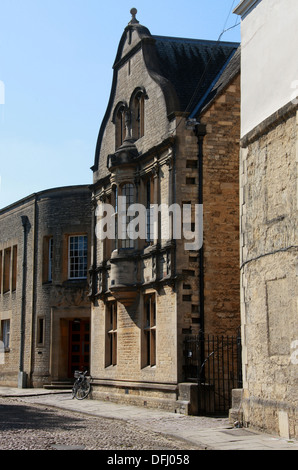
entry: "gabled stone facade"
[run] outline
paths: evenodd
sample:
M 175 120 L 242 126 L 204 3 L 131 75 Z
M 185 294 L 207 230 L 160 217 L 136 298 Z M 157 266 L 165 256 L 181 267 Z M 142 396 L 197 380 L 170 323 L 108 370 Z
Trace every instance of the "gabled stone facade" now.
M 99 133 L 93 170 L 92 196 L 94 209 L 91 277 L 92 282 L 92 358 L 93 396 L 174 410 L 185 407 L 179 399 L 185 377 L 185 360 L 184 343 L 186 335 L 194 333 L 236 335 L 240 325 L 239 304 L 239 204 L 238 197 L 240 114 L 240 76 L 238 44 L 154 36 L 135 17 L 136 11 L 132 9 L 132 18 L 121 38 L 115 62 L 111 96 Z M 189 247 L 187 238 L 174 236 L 173 227 L 178 228 L 170 214 L 170 230 L 167 217 L 161 216 L 157 219 L 157 231 L 131 240 L 128 233 L 122 238 L 117 222 L 121 216 L 119 196 L 126 196 L 126 201 L 143 205 L 146 210 L 144 219 L 139 219 L 138 230 L 151 222 L 150 205 L 177 205 L 181 211 L 188 203 L 192 208 L 190 227 L 198 238 L 202 226 L 198 226 L 194 211 L 195 205 L 203 206 L 203 244 Z M 104 238 L 103 232 L 110 230 L 115 236 Z M 113 207 L 108 217 L 106 207 Z

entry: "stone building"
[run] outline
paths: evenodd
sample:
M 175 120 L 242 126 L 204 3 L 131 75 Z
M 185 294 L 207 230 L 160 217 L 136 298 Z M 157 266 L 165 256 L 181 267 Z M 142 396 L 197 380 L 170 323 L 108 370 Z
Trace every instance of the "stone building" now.
M 241 313 L 243 360 L 243 389 L 240 393 L 239 411 L 241 408 L 243 423 L 275 433 L 287 438 L 298 436 L 297 354 L 298 349 L 297 294 L 297 127 L 298 108 L 297 91 L 298 86 L 297 43 L 297 30 L 298 12 L 296 0 L 243 0 L 234 11 L 242 18 L 241 93 L 241 133 L 240 204 L 241 227 L 240 240 L 241 262 Z
M 93 378 L 93 397 L 177 410 L 187 407 L 194 410 L 196 406 L 191 395 L 192 385 L 185 383 L 185 340 L 187 335 L 202 332 L 206 335 L 236 335 L 240 324 L 239 272 L 239 158 L 240 116 L 240 50 L 238 44 L 223 42 L 155 36 L 136 19 L 136 10 L 132 9 L 132 18 L 122 34 L 113 68 L 114 72 L 111 92 L 106 112 L 99 131 L 93 170 L 92 198 L 93 204 L 93 236 L 91 261 L 92 307 L 91 374 Z M 153 212 L 161 206 L 178 211 Z M 190 207 L 189 224 L 183 225 Z M 203 224 L 200 210 L 203 205 Z
M 0 335 L 2 350 L 0 365 L 0 385 L 30 387 L 39 387 L 57 381 L 67 380 L 73 376 L 73 370 L 82 367 L 89 368 L 90 358 L 90 305 L 87 279 L 90 260 L 91 218 L 90 192 L 88 186 L 74 186 L 43 191 L 27 197 L 5 208 L 0 210 Z

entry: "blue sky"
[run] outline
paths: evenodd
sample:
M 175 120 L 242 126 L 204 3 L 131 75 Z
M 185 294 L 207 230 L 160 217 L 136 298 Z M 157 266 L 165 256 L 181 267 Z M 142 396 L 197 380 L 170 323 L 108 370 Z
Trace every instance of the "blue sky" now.
M 229 29 L 240 21 L 231 11 L 240 1 L 226 0 L 187 0 L 183 3 L 179 0 L 115 0 L 111 2 L 95 0 L 1 0 L 0 23 L 0 209 L 30 194 L 53 187 L 92 183 L 92 167 L 98 131 L 109 99 L 112 77 L 112 67 L 120 38 L 131 17 L 130 9 L 135 6 L 138 10 L 137 19 L 150 30 L 151 34 L 217 40 L 224 29 Z M 220 40 L 240 42 L 240 25 L 223 34 Z

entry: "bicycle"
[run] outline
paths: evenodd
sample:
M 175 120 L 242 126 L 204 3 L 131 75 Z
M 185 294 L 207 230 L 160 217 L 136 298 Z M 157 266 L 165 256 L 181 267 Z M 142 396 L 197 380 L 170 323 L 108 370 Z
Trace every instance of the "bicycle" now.
M 91 389 L 91 377 L 86 377 L 87 371 L 83 372 L 77 371 L 75 371 L 74 376 L 76 380 L 75 381 L 73 385 L 72 392 L 72 398 L 75 398 L 79 400 L 85 399 L 89 394 Z

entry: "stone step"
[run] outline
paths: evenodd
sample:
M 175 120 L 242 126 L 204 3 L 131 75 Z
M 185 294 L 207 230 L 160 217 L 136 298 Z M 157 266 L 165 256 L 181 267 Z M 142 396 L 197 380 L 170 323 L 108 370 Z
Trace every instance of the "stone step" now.
M 71 389 L 73 385 L 73 383 L 71 382 L 53 382 L 50 384 L 44 385 L 43 388 L 46 389 Z

